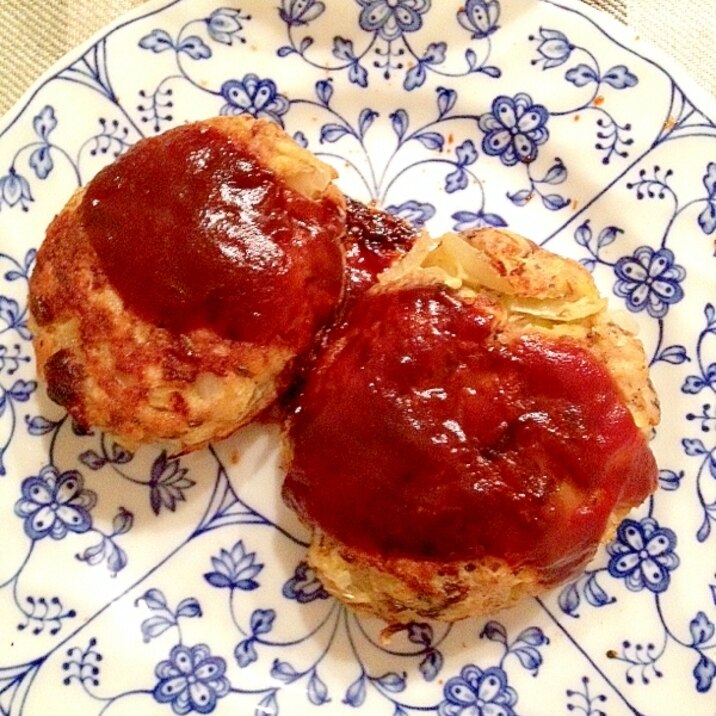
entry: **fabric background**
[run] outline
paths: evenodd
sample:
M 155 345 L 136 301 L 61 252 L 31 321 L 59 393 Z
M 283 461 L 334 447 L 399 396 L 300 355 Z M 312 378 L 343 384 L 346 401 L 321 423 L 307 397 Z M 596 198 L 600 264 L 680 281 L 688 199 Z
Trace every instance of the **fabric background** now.
M 60 57 L 127 10 L 143 4 L 145 0 L 9 0 L 0 0 L 0 115 L 8 110 L 26 88 Z M 713 0 L 584 0 L 589 4 L 611 14 L 622 22 L 630 24 L 640 37 L 648 39 L 680 61 L 696 81 L 716 95 L 716 14 Z

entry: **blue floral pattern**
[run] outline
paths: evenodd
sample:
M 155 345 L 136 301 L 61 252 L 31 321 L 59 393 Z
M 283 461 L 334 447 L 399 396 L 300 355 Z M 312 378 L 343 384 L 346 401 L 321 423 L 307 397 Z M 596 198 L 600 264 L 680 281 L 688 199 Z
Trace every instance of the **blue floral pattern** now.
M 478 125 L 485 135 L 482 141 L 482 150 L 492 156 L 499 156 L 504 165 L 513 166 L 519 162 L 526 163 L 533 162 L 537 157 L 537 147 L 545 143 L 549 137 L 549 132 L 546 126 L 549 114 L 544 106 L 533 103 L 532 99 L 527 93 L 519 93 L 513 97 L 499 96 L 492 103 L 491 112 L 481 115 Z
M 439 705 L 438 712 L 439 716 L 514 716 L 515 712 L 512 708 L 517 702 L 517 694 L 513 688 L 508 685 L 505 672 L 500 667 L 493 667 L 483 670 L 474 665 L 468 665 L 462 669 L 459 676 L 448 680 L 444 688 L 445 700 Z
M 422 15 L 430 9 L 430 0 L 357 0 L 362 7 L 359 17 L 359 25 L 368 32 L 376 32 L 385 40 L 389 42 L 396 39 L 405 33 L 418 31 L 422 26 Z
M 26 478 L 22 484 L 22 498 L 15 503 L 15 513 L 24 520 L 24 528 L 27 535 L 34 540 L 50 537 L 56 540 L 64 538 L 69 532 L 80 533 L 87 532 L 92 524 L 90 511 L 96 503 L 97 497 L 93 491 L 84 488 L 83 477 L 76 471 L 60 472 L 52 465 L 43 467 L 38 475 Z
M 241 80 L 231 79 L 223 83 L 220 91 L 227 103 L 220 109 L 221 115 L 234 115 L 249 114 L 254 117 L 269 119 L 283 126 L 282 116 L 289 110 L 289 102 L 287 98 L 278 92 L 275 82 L 270 79 L 260 79 L 255 73 L 249 73 Z
M 124 712 L 298 714 L 549 714 L 709 713 L 716 687 L 716 576 L 702 564 L 716 533 L 716 310 L 711 289 L 716 228 L 715 108 L 698 105 L 668 73 L 583 15 L 575 3 L 468 0 L 458 5 L 420 0 L 287 0 L 197 5 L 189 0 L 179 0 L 120 24 L 46 78 L 0 129 L 0 476 L 3 548 L 0 552 L 0 710 L 19 715 L 54 712 L 57 703 L 80 701 L 87 714 Z M 348 611 L 329 596 L 306 560 L 306 534 L 281 505 L 273 430 L 262 423 L 195 455 L 176 456 L 157 448 L 127 449 L 107 434 L 81 428 L 44 399 L 35 373 L 28 321 L 28 283 L 43 228 L 73 190 L 140 139 L 193 119 L 219 114 L 266 117 L 338 170 L 341 189 L 433 232 L 507 226 L 583 262 L 604 294 L 611 292 L 639 326 L 665 417 L 654 442 L 659 459 L 658 492 L 625 521 L 583 574 L 558 590 L 499 616 L 452 625 L 423 622 L 392 628 Z M 120 679 L 109 662 L 133 666 Z
M 609 573 L 614 577 L 623 578 L 628 589 L 636 592 L 645 588 L 656 593 L 664 592 L 669 586 L 671 572 L 679 566 L 679 559 L 675 552 L 676 536 L 672 530 L 662 527 L 652 518 L 645 518 L 640 522 L 630 519 L 624 520 L 618 528 L 616 539 L 606 547 L 611 558 L 608 567 Z
M 619 259 L 614 268 L 617 279 L 613 289 L 616 295 L 627 299 L 627 307 L 634 312 L 645 310 L 654 318 L 664 318 L 670 306 L 681 300 L 684 294 L 681 284 L 687 275 L 685 269 L 676 263 L 673 252 L 667 248 L 661 248 L 656 251 L 649 246 L 640 246 L 632 256 Z
M 168 659 L 160 662 L 156 668 L 157 683 L 153 691 L 154 698 L 160 703 L 170 703 L 174 713 L 182 715 L 192 712 L 204 714 L 212 712 L 215 708 L 218 699 L 227 695 L 231 686 L 225 675 L 226 663 L 221 657 L 212 656 L 208 647 L 204 644 L 198 644 L 190 648 L 182 645 L 177 645 L 172 648 Z

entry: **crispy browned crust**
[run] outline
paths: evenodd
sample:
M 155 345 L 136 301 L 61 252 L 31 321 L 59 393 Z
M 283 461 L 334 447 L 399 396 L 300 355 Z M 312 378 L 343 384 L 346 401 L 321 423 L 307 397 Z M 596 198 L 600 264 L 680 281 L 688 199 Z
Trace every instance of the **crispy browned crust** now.
M 165 442 L 172 451 L 190 451 L 229 434 L 255 416 L 276 397 L 278 378 L 294 356 L 280 345 L 264 347 L 229 340 L 204 327 L 179 335 L 147 322 L 128 309 L 107 278 L 81 224 L 78 210 L 84 191 L 78 190 L 49 226 L 30 281 L 30 321 L 38 368 L 51 399 L 65 407 L 79 424 L 107 430 L 128 446 L 150 442 Z M 297 145 L 272 123 L 240 117 L 207 120 L 205 124 L 218 128 L 282 177 L 294 189 L 312 198 L 325 195 L 342 207 L 344 199 L 330 182 L 336 173 Z
M 422 257 L 408 255 L 405 266 L 392 267 L 378 290 L 393 290 L 430 281 L 449 284 L 467 302 L 479 294 L 490 303 L 490 311 L 495 315 L 496 339 L 510 342 L 518 335 L 533 333 L 570 337 L 589 349 L 606 366 L 617 383 L 639 429 L 649 438 L 659 419 L 659 404 L 649 379 L 643 346 L 633 333 L 605 309 L 606 303 L 599 295 L 590 274 L 580 264 L 547 251 L 510 232 L 491 229 L 467 232 L 459 238 L 474 247 L 475 254 L 465 255 L 462 246 L 454 246 L 455 237 L 424 241 Z M 402 558 L 388 559 L 346 546 L 315 527 L 308 558 L 328 592 L 356 610 L 377 615 L 392 625 L 428 618 L 449 622 L 494 613 L 555 586 L 547 571 L 534 566 L 514 567 L 497 558 L 459 562 L 440 562 Z M 616 527 L 633 505 L 616 505 L 601 540 L 610 540 Z

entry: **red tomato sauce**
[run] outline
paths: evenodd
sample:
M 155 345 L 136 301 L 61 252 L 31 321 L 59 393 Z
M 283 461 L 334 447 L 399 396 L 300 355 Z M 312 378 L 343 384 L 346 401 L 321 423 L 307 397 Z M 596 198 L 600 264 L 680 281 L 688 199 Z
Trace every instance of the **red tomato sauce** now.
M 342 295 L 344 276 L 344 254 L 340 241 L 346 217 L 331 201 L 312 201 L 289 189 L 280 179 L 215 128 L 189 124 L 136 145 L 114 163 L 102 170 L 88 186 L 80 208 L 82 223 L 108 277 L 126 305 L 144 319 L 179 333 L 206 326 L 226 338 L 263 345 L 279 343 L 298 350 L 306 349 L 318 328 L 331 316 Z
M 288 426 L 293 449 L 283 496 L 302 518 L 349 546 L 386 557 L 454 561 L 496 556 L 515 566 L 539 565 L 556 583 L 584 564 L 600 540 L 614 506 L 640 503 L 655 487 L 655 461 L 610 375 L 585 348 L 566 338 L 522 337 L 504 345 L 493 338 L 493 319 L 486 304 L 465 305 L 441 287 L 423 287 L 360 297 L 308 375 Z

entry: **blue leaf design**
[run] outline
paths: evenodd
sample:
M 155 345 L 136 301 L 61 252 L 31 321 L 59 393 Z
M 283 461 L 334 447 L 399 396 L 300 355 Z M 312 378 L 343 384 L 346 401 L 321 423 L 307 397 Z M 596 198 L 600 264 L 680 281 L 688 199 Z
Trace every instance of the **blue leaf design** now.
M 306 51 L 314 42 L 313 38 L 306 36 L 301 41 L 299 45 L 299 54 L 303 55 Z
M 408 714 L 400 705 L 396 704 L 395 711 L 393 712 L 393 716 L 409 716 Z
M 331 700 L 328 694 L 327 688 L 325 684 L 320 678 L 315 670 L 314 670 L 308 683 L 307 688 L 307 694 L 309 701 L 315 705 L 323 705 Z
M 215 571 L 216 572 L 210 572 L 203 575 L 206 581 L 212 586 L 218 588 L 230 588 L 233 586 L 233 582 L 228 576 Z
M 444 138 L 439 132 L 423 132 L 412 137 L 422 143 L 427 148 L 433 150 L 442 150 L 444 145 Z
M 690 439 L 686 438 L 682 440 L 682 445 L 686 454 L 690 456 L 697 456 L 705 454 L 708 452 L 703 443 L 700 439 Z
M 145 620 L 141 623 L 141 629 L 145 643 L 148 642 L 152 639 L 160 635 L 176 624 L 174 619 L 167 615 L 155 615 Z
M 569 199 L 565 198 L 560 195 L 556 194 L 550 194 L 542 196 L 542 201 L 544 206 L 551 211 L 555 211 L 559 210 L 563 208 L 569 204 Z
M 709 691 L 716 676 L 716 664 L 703 653 L 700 659 L 693 671 L 693 675 L 696 683 L 696 688 L 698 692 L 703 693 Z
M 466 171 L 460 168 L 458 168 L 446 175 L 445 184 L 446 192 L 453 193 L 456 191 L 465 189 L 468 184 L 468 175 Z
M 391 122 L 393 129 L 399 140 L 402 140 L 409 125 L 409 119 L 407 113 L 404 109 L 398 109 L 390 115 Z
M 484 627 L 480 635 L 481 638 L 486 638 L 489 640 L 498 642 L 507 645 L 507 633 L 505 627 L 500 623 L 496 621 L 489 621 Z
M 670 470 L 663 469 L 659 471 L 658 479 L 661 488 L 667 491 L 674 491 L 679 488 L 685 473 L 682 471 L 677 472 Z
M 425 65 L 437 65 L 444 62 L 447 45 L 445 42 L 440 42 L 436 43 L 430 43 L 427 47 L 425 52 L 421 60 Z
M 579 263 L 585 267 L 588 271 L 593 272 L 597 262 L 593 259 L 580 259 Z
M 457 92 L 453 89 L 442 87 L 437 87 L 437 104 L 439 117 L 441 118 L 453 108 L 457 100 Z
M 39 179 L 44 180 L 51 172 L 54 166 L 50 151 L 50 145 L 44 144 L 32 151 L 29 161 L 29 164 Z
M 183 52 L 194 60 L 207 59 L 212 56 L 212 50 L 197 36 L 190 36 L 181 42 L 177 49 L 177 52 Z
M 419 665 L 419 669 L 425 681 L 429 682 L 434 680 L 438 675 L 442 668 L 444 661 L 441 652 L 437 650 L 431 649 L 425 655 Z
M 690 375 L 685 380 L 681 388 L 682 392 L 689 394 L 698 394 L 706 385 L 705 381 L 700 376 Z
M 615 598 L 609 596 L 597 582 L 597 572 L 591 574 L 584 584 L 584 595 L 588 603 L 595 607 L 601 607 L 614 602 Z
M 657 358 L 658 361 L 662 361 L 676 365 L 689 361 L 689 358 L 685 346 L 681 345 L 672 345 L 663 349 L 660 353 Z
M 293 135 L 294 141 L 300 146 L 304 148 L 308 148 L 308 141 L 304 133 L 300 131 L 296 131 Z
M 239 642 L 234 650 L 234 656 L 240 668 L 245 668 L 258 659 L 258 657 L 255 646 L 255 640 L 252 636 Z
M 368 86 L 368 72 L 360 63 L 356 62 L 350 66 L 348 76 L 350 82 L 364 88 Z
M 46 105 L 33 119 L 33 128 L 40 139 L 44 142 L 48 142 L 50 133 L 57 127 L 57 121 L 54 110 L 50 105 Z
M 478 65 L 476 52 L 469 47 L 465 52 L 465 57 L 468 67 L 470 71 L 475 71 Z
M 159 29 L 155 29 L 149 34 L 140 39 L 139 43 L 139 47 L 158 53 L 171 49 L 174 49 L 174 44 L 170 36 L 166 31 Z
M 79 456 L 80 461 L 89 468 L 93 470 L 99 470 L 106 464 L 106 460 L 99 454 L 92 450 L 87 450 Z
M 556 185 L 564 182 L 567 177 L 567 170 L 561 160 L 557 159 L 554 165 L 546 173 L 542 181 L 549 184 Z
M 324 106 L 328 106 L 333 94 L 333 86 L 331 80 L 321 80 L 316 83 L 315 88 L 316 94 L 319 100 Z
M 698 217 L 698 223 L 704 233 L 709 235 L 716 231 L 716 201 L 709 201 Z
M 712 303 L 707 303 L 704 308 L 704 312 L 707 323 L 709 327 L 716 325 L 716 308 Z
M 432 644 L 433 634 L 433 629 L 429 624 L 425 623 L 411 622 L 407 628 L 407 632 L 408 640 L 413 643 L 418 644 L 428 645 Z
M 390 672 L 378 677 L 374 678 L 373 681 L 384 690 L 393 693 L 400 693 L 405 689 L 406 683 L 406 673 L 400 674 L 394 672 Z
M 15 400 L 19 402 L 26 402 L 37 388 L 37 383 L 34 381 L 17 380 L 8 391 L 10 396 Z
M 346 61 L 353 61 L 357 59 L 353 48 L 353 42 L 351 40 L 338 36 L 334 38 L 332 54 L 337 58 Z
M 358 679 L 349 686 L 342 702 L 352 707 L 357 708 L 364 703 L 366 696 L 366 678 L 365 673 L 361 673 Z
M 364 108 L 360 113 L 358 123 L 358 132 L 360 137 L 363 138 L 370 127 L 373 123 L 378 114 L 377 112 L 368 108 Z
M 588 246 L 592 238 L 592 233 L 591 228 L 588 221 L 586 221 L 577 228 L 574 235 L 575 240 L 577 244 L 585 247 Z
M 529 189 L 523 189 L 511 194 L 508 191 L 507 196 L 510 201 L 517 206 L 525 206 L 533 197 L 533 192 Z
M 167 603 L 163 592 L 155 588 L 150 589 L 143 595 L 136 600 L 135 604 L 141 601 L 144 601 L 148 608 L 152 610 L 167 610 Z
M 456 147 L 456 155 L 459 166 L 464 167 L 472 164 L 478 159 L 478 153 L 474 144 L 471 140 L 467 140 Z
M 112 521 L 112 528 L 114 536 L 128 533 L 133 525 L 134 515 L 123 507 L 120 506 L 118 511 Z
M 426 71 L 423 63 L 420 61 L 407 71 L 403 85 L 405 90 L 410 91 L 424 85 L 426 78 Z
M 202 616 L 202 611 L 199 603 L 196 598 L 186 598 L 178 604 L 176 612 L 176 617 L 185 617 L 189 618 Z
M 320 137 L 320 143 L 328 142 L 332 143 L 335 142 L 348 133 L 349 131 L 345 126 L 334 123 L 329 123 L 321 126 Z
M 497 214 L 488 212 L 482 214 L 482 219 L 485 225 L 494 227 L 498 228 L 508 226 L 507 222 L 504 218 Z
M 558 598 L 559 605 L 563 612 L 568 615 L 578 617 L 576 613 L 580 605 L 580 601 L 581 601 L 577 587 L 575 583 L 568 583 L 561 591 Z
M 614 226 L 606 226 L 599 234 L 597 240 L 597 247 L 602 248 L 614 242 L 618 234 L 623 233 L 623 230 Z
M 486 65 L 479 69 L 480 72 L 493 78 L 501 78 L 502 72 L 497 66 Z
M 259 703 L 255 711 L 255 716 L 277 716 L 279 712 L 278 702 L 277 701 L 275 692 L 271 692 L 264 697 Z
M 37 436 L 44 435 L 52 431 L 59 423 L 50 420 L 41 416 L 25 416 L 26 423 L 29 434 Z
M 575 67 L 568 70 L 565 75 L 566 80 L 572 83 L 577 87 L 581 87 L 593 82 L 598 83 L 599 79 L 594 69 L 585 64 L 581 63 Z
M 266 634 L 272 630 L 274 619 L 275 621 L 276 613 L 273 609 L 255 609 L 251 616 L 250 623 L 251 631 L 253 635 Z
M 549 643 L 548 639 L 540 628 L 533 626 L 526 629 L 519 633 L 515 641 L 516 642 L 522 642 L 530 646 L 541 646 Z
M 702 523 L 699 528 L 696 535 L 698 542 L 702 543 L 706 541 L 710 535 L 711 531 L 711 522 L 708 514 L 706 514 Z
M 107 548 L 107 567 L 113 577 L 126 566 L 128 562 L 127 555 L 125 551 L 111 540 L 106 540 Z
M 286 57 L 297 52 L 292 47 L 288 46 L 280 46 L 277 51 L 277 55 L 280 57 Z
M 303 675 L 287 662 L 274 659 L 270 673 L 273 678 L 287 684 L 292 683 Z
M 716 628 L 714 624 L 706 615 L 703 611 L 699 611 L 695 617 L 690 623 L 690 631 L 692 638 L 692 645 L 697 646 L 704 644 L 710 640 L 716 632 Z
M 531 672 L 537 672 L 543 661 L 542 656 L 538 650 L 532 647 L 519 647 L 510 651 L 517 657 L 524 668 Z
M 616 89 L 623 89 L 636 86 L 638 83 L 638 78 L 632 73 L 628 69 L 625 65 L 618 65 L 611 68 L 603 75 L 602 80 Z

